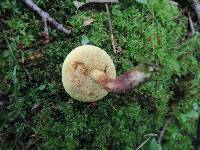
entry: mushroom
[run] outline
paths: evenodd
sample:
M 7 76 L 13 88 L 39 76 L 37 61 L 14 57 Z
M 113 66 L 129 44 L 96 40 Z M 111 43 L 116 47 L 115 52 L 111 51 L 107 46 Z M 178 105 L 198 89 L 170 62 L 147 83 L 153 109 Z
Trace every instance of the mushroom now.
M 101 99 L 106 96 L 110 92 L 114 92 L 118 93 L 123 92 L 128 89 L 137 85 L 142 82 L 146 79 L 150 77 L 150 72 L 153 71 L 153 67 L 136 67 L 128 72 L 123 74 L 116 78 L 116 71 L 115 67 L 111 58 L 105 51 L 98 47 L 90 45 L 83 45 L 85 46 L 80 46 L 71 51 L 67 56 L 64 61 L 62 69 L 62 81 L 64 88 L 69 95 L 75 99 L 80 101 L 87 102 L 93 102 Z

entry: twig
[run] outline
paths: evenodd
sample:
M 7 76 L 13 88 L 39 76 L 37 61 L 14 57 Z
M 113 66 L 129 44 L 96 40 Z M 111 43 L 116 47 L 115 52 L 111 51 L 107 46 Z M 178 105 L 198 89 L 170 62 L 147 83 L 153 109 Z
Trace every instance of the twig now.
M 24 64 L 22 64 L 23 68 L 29 79 L 29 83 L 32 83 L 33 79 L 30 75 L 30 74 L 26 68 L 25 68 Z
M 156 134 L 151 134 L 153 133 L 144 135 L 144 137 L 145 137 L 149 136 L 147 137 L 152 136 L 158 137 L 158 135 Z
M 114 53 L 118 53 L 122 52 L 122 48 L 119 46 L 114 38 L 112 24 L 111 17 L 108 5 L 108 3 L 118 3 L 118 0 L 86 0 L 86 2 L 73 1 L 75 6 L 76 6 L 77 10 L 81 7 L 85 5 L 85 4 L 94 3 L 105 3 L 105 6 L 108 19 L 108 24 L 111 37 L 112 46 Z
M 63 25 L 59 23 L 46 12 L 39 7 L 31 0 L 23 0 L 26 5 L 30 7 L 30 8 L 36 12 L 37 12 L 38 16 L 39 14 L 42 19 L 44 26 L 44 32 L 45 40 L 47 40 L 46 43 L 49 39 L 48 28 L 47 21 L 51 24 L 58 30 L 67 34 L 70 34 L 71 31 L 66 29 Z
M 109 28 L 111 36 L 112 45 L 114 52 L 115 53 L 116 53 L 116 49 L 114 37 L 112 30 L 112 23 L 110 15 L 110 12 L 108 7 L 108 3 L 105 3 L 106 10 L 108 18 Z
M 200 18 L 200 4 L 198 0 L 188 0 L 192 2 L 192 7 L 194 10 L 199 20 Z
M 108 3 L 105 3 L 106 11 L 108 18 L 108 23 L 110 32 L 112 45 L 114 53 L 120 53 L 122 51 L 121 47 L 117 48 L 116 46 L 117 44 L 115 39 L 114 38 L 112 24 L 110 13 L 108 5 Z
M 190 29 L 189 36 L 189 37 L 193 37 L 195 34 L 195 30 L 193 22 L 191 18 L 190 12 L 188 12 L 188 20 Z
M 159 135 L 155 134 L 147 134 L 145 135 L 144 136 L 144 137 L 148 136 L 148 138 L 137 148 L 135 149 L 138 150 L 144 145 L 148 142 L 151 137 L 155 137 Z
M 144 145 L 148 142 L 151 137 L 150 135 L 138 148 L 135 149 L 138 150 Z
M 172 121 L 172 117 L 168 118 L 170 119 L 166 119 L 168 120 L 166 121 L 164 126 L 160 133 L 159 137 L 157 142 L 160 144 L 164 135 L 165 132 L 168 126 L 171 122 Z

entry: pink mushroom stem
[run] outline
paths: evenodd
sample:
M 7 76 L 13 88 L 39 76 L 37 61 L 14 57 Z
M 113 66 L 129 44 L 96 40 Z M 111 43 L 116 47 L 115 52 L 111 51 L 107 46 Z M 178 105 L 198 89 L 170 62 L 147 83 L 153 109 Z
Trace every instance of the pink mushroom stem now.
M 94 80 L 106 90 L 109 92 L 121 93 L 136 86 L 145 81 L 151 76 L 151 72 L 155 69 L 151 66 L 147 67 L 142 67 L 138 66 L 123 74 L 119 76 L 115 79 L 110 79 L 104 72 L 97 70 L 93 70 L 90 75 Z

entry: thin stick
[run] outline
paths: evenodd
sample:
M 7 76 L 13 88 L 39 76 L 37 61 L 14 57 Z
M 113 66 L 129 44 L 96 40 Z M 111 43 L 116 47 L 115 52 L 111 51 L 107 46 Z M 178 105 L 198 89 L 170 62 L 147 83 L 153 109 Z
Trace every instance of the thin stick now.
M 135 149 L 138 150 L 144 145 L 148 142 L 151 137 L 150 135 L 138 148 Z
M 47 22 L 47 21 L 53 25 L 56 29 L 61 31 L 67 34 L 70 34 L 71 31 L 66 29 L 63 25 L 59 23 L 54 19 L 46 12 L 39 7 L 31 0 L 23 0 L 26 5 L 30 7 L 30 8 L 36 12 L 37 12 L 38 16 L 39 14 L 42 19 L 44 23 L 44 32 L 48 33 Z
M 147 134 L 143 136 L 145 137 L 149 136 L 147 137 L 152 136 L 157 137 L 159 135 L 155 134 Z
M 113 33 L 112 29 L 113 31 L 112 27 L 112 23 L 109 9 L 108 4 L 109 3 L 105 3 L 106 10 L 108 18 L 109 28 L 111 36 L 111 40 L 114 53 L 118 53 L 117 52 L 115 44 L 115 41 Z
M 44 33 L 48 34 L 48 30 L 47 19 L 43 19 L 44 29 Z
M 192 2 L 192 7 L 194 10 L 199 20 L 200 18 L 200 4 L 198 0 L 188 0 Z
M 168 126 L 171 122 L 172 121 L 172 117 L 170 117 L 165 123 L 165 124 L 162 130 L 161 131 L 157 142 L 160 144 L 164 135 L 165 132 Z
M 191 18 L 191 16 L 189 12 L 188 13 L 188 20 L 190 28 L 190 33 L 189 34 L 192 38 L 195 34 L 195 30 L 193 22 Z
M 145 137 L 149 136 L 148 137 L 136 150 L 138 150 L 145 144 L 146 144 L 151 137 L 157 137 L 159 135 L 155 134 L 147 134 L 143 136 Z
M 30 76 L 30 74 L 23 64 L 22 63 L 23 68 L 29 79 L 29 82 L 32 83 L 31 81 L 34 79 Z

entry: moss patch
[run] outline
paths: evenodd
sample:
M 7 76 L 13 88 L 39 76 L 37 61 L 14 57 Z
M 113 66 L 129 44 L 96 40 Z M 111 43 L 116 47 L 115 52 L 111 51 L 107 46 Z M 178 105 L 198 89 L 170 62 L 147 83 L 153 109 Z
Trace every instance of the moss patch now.
M 74 35 L 68 36 L 55 30 L 53 27 L 49 27 L 51 40 L 50 44 L 46 45 L 31 45 L 42 38 L 40 23 L 40 18 L 26 7 L 23 3 L 14 1 L 3 0 L 0 12 L 0 16 L 4 17 L 8 14 L 5 21 L 4 29 L 0 35 L 0 42 L 5 43 L 5 36 L 6 34 L 12 51 L 7 48 L 0 50 L 0 80 L 1 78 L 0 91 L 1 97 L 9 99 L 8 106 L 1 111 L 0 122 L 0 144 L 4 150 L 18 147 L 50 149 L 134 149 L 140 145 L 145 139 L 144 135 L 151 133 L 159 134 L 165 122 L 168 115 L 172 115 L 173 119 L 163 138 L 162 145 L 163 149 L 193 149 L 192 141 L 196 136 L 196 129 L 197 119 L 200 112 L 199 91 L 200 76 L 199 59 L 200 40 L 198 35 L 194 38 L 185 40 L 185 36 L 187 33 L 187 20 L 174 5 L 169 4 L 167 0 L 153 0 L 149 1 L 148 5 L 143 6 L 133 1 L 110 6 L 115 37 L 123 50 L 123 54 L 119 56 L 113 53 L 111 44 L 109 31 L 107 27 L 107 19 L 104 7 L 100 9 L 90 8 L 77 12 L 71 0 L 54 0 L 51 4 L 47 1 L 36 0 L 35 2 L 50 13 L 54 17 L 65 25 L 72 26 Z M 81 44 L 81 38 L 83 34 L 87 35 L 90 44 L 103 48 L 113 58 L 118 74 L 128 70 L 133 66 L 140 64 L 153 64 L 157 66 L 158 70 L 149 81 L 139 87 L 121 95 L 110 94 L 100 101 L 94 106 L 76 101 L 69 97 L 63 88 L 61 80 L 61 68 L 65 57 L 70 51 Z M 90 26 L 84 27 L 83 22 L 86 18 L 91 18 L 95 20 Z M 41 108 L 35 113 L 31 113 L 31 110 L 35 104 L 40 104 Z M 142 148 L 149 149 L 149 142 Z M 25 50 L 21 50 L 20 43 L 25 47 Z M 28 77 L 27 72 L 31 76 L 32 80 Z M 25 64 L 20 63 L 23 59 Z

